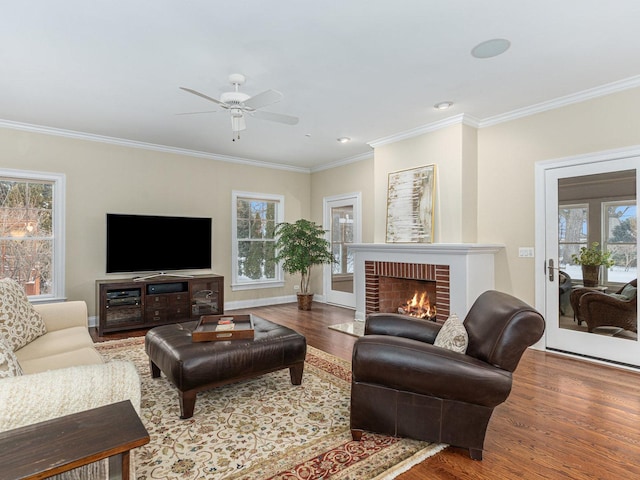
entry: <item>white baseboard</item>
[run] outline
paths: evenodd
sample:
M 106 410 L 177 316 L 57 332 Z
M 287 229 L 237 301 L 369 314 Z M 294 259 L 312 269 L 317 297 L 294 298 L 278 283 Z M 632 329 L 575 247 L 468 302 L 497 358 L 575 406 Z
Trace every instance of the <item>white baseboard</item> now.
M 250 308 L 255 307 L 274 305 L 289 303 L 293 303 L 297 301 L 296 295 L 287 295 L 289 296 L 272 297 L 231 302 L 225 302 L 224 311 Z M 314 301 L 321 303 L 326 303 L 324 295 L 314 294 Z

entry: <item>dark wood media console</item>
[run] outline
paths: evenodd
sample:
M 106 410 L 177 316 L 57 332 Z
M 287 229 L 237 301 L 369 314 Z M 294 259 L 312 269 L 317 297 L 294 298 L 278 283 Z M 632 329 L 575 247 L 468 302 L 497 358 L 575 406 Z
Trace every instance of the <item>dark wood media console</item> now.
M 96 289 L 98 312 L 98 334 L 127 330 L 153 327 L 153 326 L 198 320 L 202 315 L 218 315 L 224 313 L 224 277 L 217 275 L 205 275 L 186 278 L 167 275 L 143 280 L 125 279 L 96 281 Z

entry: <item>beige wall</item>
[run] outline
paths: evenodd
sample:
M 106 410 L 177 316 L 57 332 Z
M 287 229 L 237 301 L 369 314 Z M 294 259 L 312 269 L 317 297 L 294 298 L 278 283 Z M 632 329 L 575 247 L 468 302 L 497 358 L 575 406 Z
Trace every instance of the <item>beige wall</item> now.
M 478 241 L 503 243 L 507 248 L 497 264 L 496 287 L 520 297 L 529 302 L 534 303 L 534 266 L 540 266 L 544 259 L 518 258 L 518 246 L 534 246 L 535 219 L 534 204 L 535 199 L 534 168 L 536 162 L 636 145 L 640 145 L 640 89 L 633 89 L 489 127 L 481 128 L 478 134 Z
M 374 209 L 374 193 L 371 187 L 373 183 L 373 157 L 368 159 L 329 169 L 314 172 L 311 176 L 311 215 L 310 219 L 319 224 L 323 224 L 323 201 L 325 197 L 354 193 L 360 193 L 362 204 L 362 241 L 368 243 L 373 241 Z M 322 268 L 314 267 L 312 278 L 312 291 L 317 292 L 322 292 Z M 329 225 L 322 225 L 326 230 Z
M 374 208 L 374 192 L 372 188 L 374 173 L 374 164 L 373 157 L 365 160 L 330 169 L 314 172 L 311 177 L 311 219 L 317 223 L 322 224 L 323 220 L 323 198 L 357 192 L 361 193 L 362 205 L 362 242 L 373 242 Z
M 207 159 L 7 129 L 0 129 L 0 166 L 10 168 L 61 173 L 66 174 L 66 295 L 71 300 L 86 300 L 91 315 L 95 315 L 95 279 L 126 278 L 127 275 L 105 275 L 105 216 L 106 212 L 123 213 L 204 216 L 213 218 L 213 272 L 225 276 L 225 302 L 291 295 L 297 279 L 289 279 L 284 288 L 231 292 L 229 285 L 231 272 L 231 190 L 237 190 L 285 195 L 286 221 L 310 216 L 310 174 L 214 161 Z
M 462 242 L 467 243 L 476 243 L 478 236 L 478 206 L 477 202 L 478 194 L 478 152 L 477 129 L 463 124 L 462 129 L 462 155 L 461 159 L 462 167 L 462 177 L 460 181 L 461 189 L 461 234 Z

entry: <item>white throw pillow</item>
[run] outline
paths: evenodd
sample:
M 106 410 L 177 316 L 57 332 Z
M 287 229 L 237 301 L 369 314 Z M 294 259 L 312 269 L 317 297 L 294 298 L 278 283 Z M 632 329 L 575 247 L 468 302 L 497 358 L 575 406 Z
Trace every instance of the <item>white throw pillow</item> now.
M 0 336 L 4 338 L 14 352 L 46 333 L 46 329 L 43 319 L 28 300 L 27 296 L 24 290 L 18 283 L 9 278 L 5 278 L 0 281 Z
M 24 374 L 13 351 L 8 343 L 0 336 L 0 378 L 14 377 Z
M 462 321 L 454 313 L 445 321 L 434 342 L 434 346 L 445 348 L 460 353 L 465 353 L 468 345 L 468 335 Z

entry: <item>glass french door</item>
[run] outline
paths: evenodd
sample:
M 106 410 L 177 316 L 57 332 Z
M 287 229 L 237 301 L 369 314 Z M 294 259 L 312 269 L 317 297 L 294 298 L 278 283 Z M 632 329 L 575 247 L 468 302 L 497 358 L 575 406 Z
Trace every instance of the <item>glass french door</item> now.
M 324 289 L 326 302 L 351 308 L 355 308 L 354 271 L 353 253 L 349 248 L 349 244 L 361 242 L 360 203 L 360 193 L 355 193 L 342 196 L 328 197 L 324 199 L 324 226 L 328 231 L 328 236 L 335 263 L 324 266 Z
M 590 288 L 606 294 L 614 293 L 627 282 L 637 277 L 637 228 L 636 193 L 639 185 L 640 157 L 618 158 L 613 157 L 548 168 L 544 170 L 544 192 L 545 254 L 544 265 L 538 264 L 544 271 L 546 334 L 546 348 L 640 367 L 640 344 L 637 337 L 637 306 L 635 314 L 635 327 L 623 327 L 616 322 L 615 313 L 597 313 L 603 320 L 597 328 L 580 319 L 573 309 L 580 309 L 571 298 L 571 293 L 583 287 L 582 270 L 572 259 L 572 255 L 578 253 L 581 246 L 587 246 L 596 241 L 607 251 L 611 251 L 616 264 L 610 268 L 602 267 L 600 284 Z

